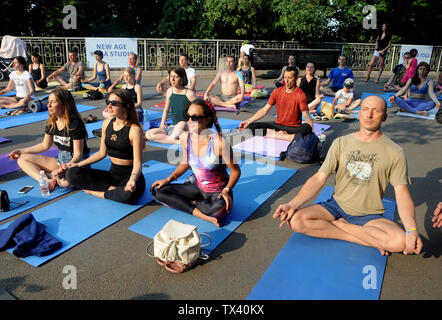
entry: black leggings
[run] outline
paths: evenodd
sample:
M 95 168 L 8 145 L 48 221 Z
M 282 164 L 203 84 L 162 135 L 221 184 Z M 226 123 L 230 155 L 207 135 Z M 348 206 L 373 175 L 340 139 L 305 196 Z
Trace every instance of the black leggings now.
M 131 203 L 138 199 L 144 192 L 145 188 L 145 180 L 143 174 L 140 174 L 134 191 L 132 192 L 123 190 L 130 178 L 133 167 L 131 166 L 123 166 L 112 164 L 109 171 L 80 167 L 69 168 L 66 172 L 65 177 L 72 186 L 81 189 L 97 191 L 104 191 L 104 198 L 124 203 Z M 112 190 L 108 190 L 110 186 L 115 186 L 116 188 Z
M 272 129 L 278 131 L 285 131 L 289 134 L 292 134 L 301 133 L 304 135 L 306 135 L 312 132 L 312 128 L 309 124 L 305 123 L 302 123 L 301 126 L 297 127 L 291 126 L 286 126 L 278 124 L 275 122 L 253 122 L 249 124 L 248 128 L 252 131 L 253 135 L 256 135 L 261 130 L 255 131 L 258 129 L 263 129 L 263 136 L 265 136 L 267 132 L 267 129 Z
M 207 193 L 201 190 L 197 185 L 190 183 L 185 183 L 183 184 L 169 184 L 165 185 L 159 189 L 155 186 L 152 192 L 153 197 L 158 201 L 167 206 L 192 214 L 194 209 L 197 208 L 203 213 L 208 216 L 219 218 L 223 218 L 227 214 L 226 207 L 226 203 L 223 198 L 219 199 L 217 198 L 220 193 Z M 234 198 L 232 192 L 230 189 L 229 194 L 232 199 Z M 195 200 L 195 204 L 191 203 Z

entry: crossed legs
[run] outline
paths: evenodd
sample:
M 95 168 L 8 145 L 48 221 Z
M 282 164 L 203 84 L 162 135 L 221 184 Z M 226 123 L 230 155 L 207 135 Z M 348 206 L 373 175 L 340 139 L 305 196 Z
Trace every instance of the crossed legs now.
M 219 96 L 214 95 L 210 95 L 209 98 L 210 102 L 214 105 L 220 106 L 221 107 L 225 107 L 229 108 L 236 109 L 236 104 L 240 103 L 242 100 L 240 95 L 233 96 L 232 98 L 226 101 L 222 100 Z
M 352 224 L 341 218 L 336 220 L 334 216 L 326 209 L 320 205 L 315 205 L 302 209 L 296 212 L 288 222 L 291 229 L 296 232 L 305 234 L 309 236 L 320 238 L 344 240 L 365 246 L 377 248 L 384 255 L 388 255 L 388 252 L 402 252 L 405 248 L 405 233 L 397 224 L 387 219 L 383 218 L 372 220 L 361 226 Z
M 58 179 L 58 174 L 60 174 L 60 168 L 57 162 L 56 158 L 33 154 L 23 154 L 18 158 L 17 163 L 19 166 L 27 175 L 31 176 L 34 180 L 39 181 L 40 173 L 41 170 L 45 171 L 48 177 L 48 183 L 50 192 L 55 188 L 56 183 L 59 182 L 59 185 L 65 187 L 67 182 L 64 178 L 62 179 Z

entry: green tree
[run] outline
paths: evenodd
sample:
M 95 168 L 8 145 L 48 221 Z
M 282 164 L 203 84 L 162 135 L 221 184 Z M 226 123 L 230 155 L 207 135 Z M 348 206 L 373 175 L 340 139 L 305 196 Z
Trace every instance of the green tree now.
M 209 38 L 239 38 L 262 39 L 266 38 L 273 30 L 275 15 L 271 7 L 272 2 L 268 0 L 239 0 L 235 1 L 229 0 L 205 0 L 203 7 L 203 16 L 205 20 L 205 36 Z
M 200 29 L 202 3 L 200 1 L 192 0 L 166 0 L 163 5 L 162 10 L 161 19 L 154 34 L 157 36 L 169 38 L 199 38 L 201 35 Z
M 272 5 L 278 17 L 275 25 L 283 28 L 287 37 L 291 40 L 299 41 L 304 43 L 326 39 L 328 34 L 333 27 L 330 23 L 335 11 L 330 5 L 328 0 L 273 0 Z

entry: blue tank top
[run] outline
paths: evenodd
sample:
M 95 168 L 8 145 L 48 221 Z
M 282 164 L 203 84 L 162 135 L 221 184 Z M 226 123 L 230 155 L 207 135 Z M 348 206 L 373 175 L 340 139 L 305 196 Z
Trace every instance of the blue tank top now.
M 221 192 L 223 188 L 227 185 L 229 178 L 226 168 L 226 164 L 223 163 L 222 157 L 216 156 L 214 149 L 214 139 L 215 135 L 211 135 L 205 155 L 203 157 L 199 157 L 193 152 L 191 140 L 191 134 L 189 131 L 187 145 L 187 152 L 188 162 L 191 167 L 196 178 L 195 182 L 202 191 L 209 193 Z
M 140 68 L 140 66 L 138 66 L 135 70 L 135 79 L 137 77 L 138 71 Z M 135 83 L 139 84 L 141 87 L 141 82 L 142 78 L 140 78 L 140 80 Z
M 419 86 L 412 84 L 410 87 L 410 91 L 411 93 L 420 94 L 427 94 L 428 88 L 428 84 L 430 80 L 431 79 L 427 79 L 427 82 L 420 88 L 417 87 Z
M 103 81 L 107 79 L 106 69 L 105 68 L 105 63 L 103 66 L 102 71 L 98 71 L 97 64 L 98 66 L 98 62 L 95 66 L 96 73 L 99 81 Z

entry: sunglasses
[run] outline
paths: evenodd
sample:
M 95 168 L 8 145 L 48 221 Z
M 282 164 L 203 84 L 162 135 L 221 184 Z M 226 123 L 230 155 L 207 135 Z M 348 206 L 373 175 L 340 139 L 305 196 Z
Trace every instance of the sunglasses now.
M 187 114 L 185 115 L 185 119 L 187 122 L 190 118 L 191 121 L 199 121 L 201 119 L 208 118 L 208 116 L 204 116 L 192 115 Z
M 119 101 L 106 99 L 105 101 L 106 105 L 110 105 L 109 104 L 113 107 L 118 106 L 122 104 L 123 103 Z

